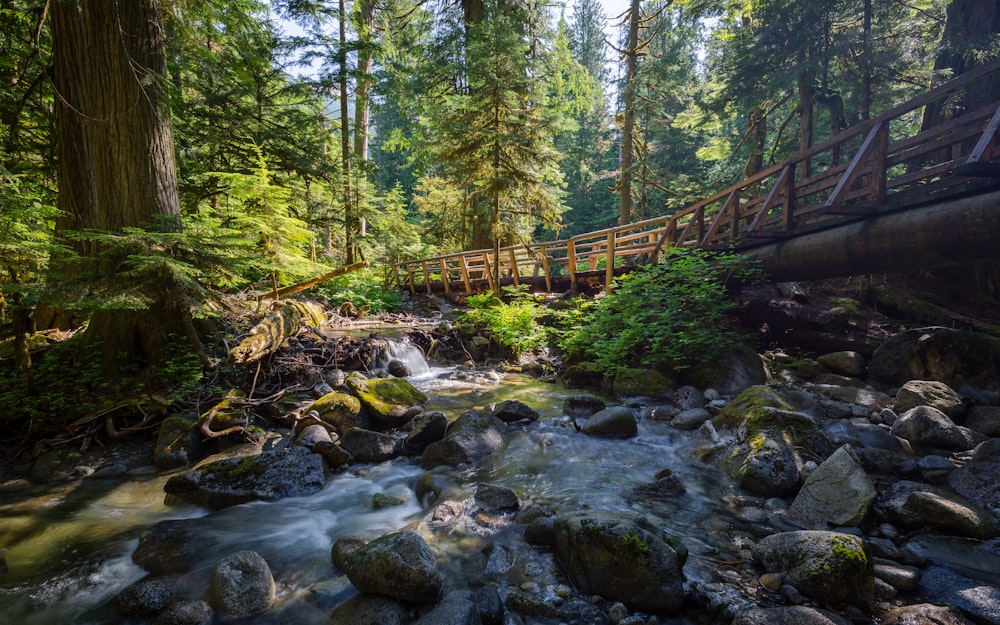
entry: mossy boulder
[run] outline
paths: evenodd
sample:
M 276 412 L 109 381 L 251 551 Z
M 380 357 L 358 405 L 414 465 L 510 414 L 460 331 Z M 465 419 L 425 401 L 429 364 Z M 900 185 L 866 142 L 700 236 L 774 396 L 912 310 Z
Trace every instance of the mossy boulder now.
M 443 578 L 438 569 L 435 555 L 422 537 L 411 531 L 401 531 L 380 537 L 356 549 L 344 558 L 343 569 L 348 578 L 361 593 L 369 593 L 413 603 L 429 603 L 437 600 L 443 588 Z
M 164 419 L 159 428 L 153 454 L 154 464 L 161 469 L 172 469 L 187 466 L 200 458 L 204 451 L 198 428 L 198 421 L 193 418 L 181 415 L 172 415 Z
M 427 396 L 414 387 L 409 381 L 401 378 L 386 378 L 366 379 L 360 376 L 350 376 L 346 382 L 347 386 L 358 399 L 369 415 L 383 425 L 391 427 L 399 427 L 406 424 L 412 417 L 422 411 L 418 408 L 427 403 Z
M 604 381 L 604 373 L 601 367 L 597 363 L 586 361 L 569 366 L 562 377 L 564 385 L 568 388 L 600 388 Z
M 616 371 L 612 383 L 612 390 L 615 396 L 620 398 L 625 397 L 647 396 L 656 397 L 666 395 L 677 388 L 677 382 L 663 373 L 654 369 L 628 368 Z
M 324 395 L 315 401 L 306 408 L 305 415 L 314 410 L 321 420 L 331 425 L 341 434 L 353 427 L 361 427 L 362 406 L 358 397 L 339 391 L 334 391 Z

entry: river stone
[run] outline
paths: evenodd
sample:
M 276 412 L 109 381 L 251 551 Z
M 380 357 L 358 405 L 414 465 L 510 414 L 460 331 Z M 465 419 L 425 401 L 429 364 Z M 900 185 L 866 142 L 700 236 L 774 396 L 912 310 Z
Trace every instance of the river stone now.
M 476 411 L 467 411 L 452 423 L 443 439 L 428 445 L 421 458 L 421 468 L 428 469 L 444 465 L 456 466 L 474 464 L 499 449 L 503 443 L 507 425 L 490 414 L 486 414 Z
M 563 403 L 563 414 L 574 417 L 589 417 L 603 409 L 607 406 L 603 400 L 595 396 L 587 394 L 578 394 L 566 398 Z
M 394 377 L 403 378 L 407 377 L 411 375 L 411 370 L 408 364 L 401 360 L 393 359 L 388 362 L 387 368 L 387 372 Z
M 414 622 L 413 625 L 481 625 L 480 613 L 471 591 L 457 590 L 448 593 L 441 602 Z
M 183 592 L 183 586 L 178 578 L 171 576 L 145 577 L 130 585 L 120 592 L 118 596 L 118 615 L 125 617 L 133 617 L 154 616 L 159 614 L 171 604 L 179 599 Z
M 568 366 L 562 378 L 565 388 L 600 388 L 604 381 L 604 375 L 603 370 L 597 363 L 589 362 L 582 362 L 577 364 Z
M 311 411 L 315 411 L 321 420 L 331 425 L 340 433 L 346 432 L 349 428 L 361 425 L 361 414 L 362 410 L 361 403 L 358 398 L 346 393 L 338 391 L 333 391 L 322 396 L 307 407 L 304 412 L 304 415 Z
M 342 470 L 355 462 L 353 455 L 338 444 L 331 442 L 319 442 L 314 445 L 312 451 L 321 456 L 326 460 L 330 468 L 335 471 Z
M 216 566 L 213 573 L 209 594 L 209 602 L 216 611 L 222 614 L 238 617 L 248 616 L 266 611 L 274 601 L 276 593 L 276 586 L 267 562 L 258 553 L 248 550 L 241 550 L 223 559 Z
M 190 600 L 173 603 L 154 620 L 153 625 L 211 625 L 215 613 L 207 602 L 199 600 Z
M 824 396 L 836 401 L 861 407 L 870 412 L 877 411 L 892 404 L 892 399 L 885 393 L 869 388 L 864 388 L 852 385 L 843 386 L 823 385 L 817 385 L 811 389 Z
M 977 623 L 987 623 L 993 625 L 1000 623 L 1000 587 L 986 583 L 982 580 L 964 576 L 944 567 L 930 566 L 923 573 L 920 586 L 920 596 L 927 601 L 937 604 L 950 605 L 959 609 L 973 621 Z
M 974 387 L 994 390 L 1000 388 L 1000 339 L 981 333 L 961 331 L 942 327 L 930 327 L 906 331 L 892 336 L 873 353 L 868 370 L 869 381 L 875 386 L 898 387 L 911 380 L 934 380 L 942 382 L 955 389 L 968 385 Z
M 625 439 L 636 436 L 638 432 L 637 421 L 634 410 L 626 406 L 615 406 L 599 411 L 587 419 L 582 428 L 585 434 L 602 438 Z
M 173 415 L 165 418 L 159 427 L 153 453 L 153 459 L 156 467 L 162 469 L 173 469 L 190 465 L 203 455 L 204 449 L 198 429 L 198 420 L 180 415 Z
M 349 599 L 335 608 L 330 618 L 329 625 L 406 625 L 410 624 L 409 610 L 399 602 L 382 596 L 370 594 L 359 594 Z
M 403 454 L 412 456 L 421 454 L 429 444 L 440 440 L 445 436 L 448 426 L 447 417 L 441 412 L 437 411 L 421 412 L 410 421 L 410 431 L 403 444 Z
M 504 621 L 505 607 L 496 585 L 491 584 L 481 587 L 476 590 L 475 601 L 478 608 L 480 621 L 484 625 L 504 625 Z
M 161 521 L 143 530 L 139 538 L 138 544 L 132 555 L 133 562 L 152 574 L 173 574 L 186 572 L 200 561 L 205 551 L 212 547 L 212 541 L 200 531 L 202 521 L 198 519 L 179 519 Z
M 921 405 L 908 410 L 899 417 L 891 427 L 891 433 L 908 441 L 913 445 L 926 448 L 962 451 L 970 449 L 982 441 L 984 437 L 967 428 L 955 424 L 946 414 L 934 407 Z
M 1000 438 L 993 438 L 976 446 L 972 458 L 962 466 L 950 473 L 948 477 L 948 485 L 957 492 L 975 503 L 981 504 L 989 508 L 1000 509 Z
M 607 511 L 586 511 L 557 517 L 554 523 L 556 556 L 580 592 L 598 594 L 612 601 L 620 601 L 633 609 L 660 614 L 672 613 L 679 609 L 685 597 L 683 567 L 687 554 L 686 548 L 679 542 L 670 538 L 639 515 Z
M 515 492 L 510 488 L 488 484 L 479 484 L 474 495 L 474 499 L 477 504 L 485 509 L 499 511 L 517 511 L 520 507 L 521 503 L 519 498 Z
M 882 507 L 893 522 L 909 528 L 936 527 L 962 535 L 984 539 L 1000 536 L 1000 524 L 996 516 L 947 489 L 923 483 L 902 480 L 895 483 L 881 495 L 880 500 Z
M 965 414 L 966 408 L 963 400 L 953 389 L 944 383 L 930 380 L 911 380 L 898 389 L 895 400 L 896 413 L 901 413 L 915 407 L 924 405 L 934 407 L 953 419 L 960 417 Z
M 425 603 L 436 601 L 443 587 L 443 581 L 433 553 L 422 537 L 411 531 L 402 531 L 380 537 L 357 549 L 347 556 L 343 569 L 349 579 L 360 592 L 376 594 L 406 602 Z
M 690 430 L 699 428 L 705 422 L 711 418 L 711 414 L 703 408 L 693 408 L 680 412 L 671 419 L 670 424 L 675 427 L 681 429 L 686 429 Z
M 289 449 L 264 453 L 243 458 L 230 458 L 208 463 L 196 469 L 171 477 L 163 488 L 168 494 L 190 503 L 216 509 L 256 500 L 273 501 L 287 497 L 310 495 L 320 491 L 326 483 L 326 468 L 322 457 L 302 447 L 293 447 Z
M 403 439 L 387 434 L 359 428 L 351 428 L 344 433 L 340 443 L 343 448 L 352 455 L 357 462 L 370 463 L 382 462 L 398 456 L 402 453 Z
M 881 579 L 895 588 L 901 591 L 912 591 L 918 589 L 920 578 L 920 569 L 914 567 L 902 565 L 890 562 L 886 563 L 876 562 L 874 566 L 874 573 L 877 579 Z
M 789 509 L 789 519 L 804 526 L 816 529 L 824 529 L 830 526 L 858 526 L 865 517 L 877 492 L 862 466 L 857 454 L 846 444 L 820 464 L 808 477 Z
M 335 442 L 327 429 L 321 425 L 315 423 L 302 429 L 295 437 L 295 444 L 302 446 L 312 451 L 315 451 L 315 446 L 320 443 L 327 443 L 332 444 Z
M 967 413 L 965 423 L 966 427 L 987 436 L 994 437 L 1000 437 L 1000 406 L 973 406 Z
M 692 384 L 701 388 L 712 388 L 725 396 L 735 396 L 747 389 L 756 386 L 763 385 L 767 382 L 769 375 L 762 358 L 758 353 L 747 347 L 738 345 L 720 359 L 704 364 L 685 371 L 685 378 Z
M 498 419 L 506 423 L 523 422 L 533 422 L 539 420 L 539 413 L 525 403 L 515 400 L 504 400 L 497 404 L 493 410 L 493 416 Z
M 653 369 L 627 368 L 615 372 L 612 382 L 612 391 L 617 398 L 643 396 L 657 397 L 669 394 L 677 385 L 675 381 L 671 379 L 661 372 Z
M 865 364 L 864 359 L 858 352 L 852 351 L 840 351 L 821 355 L 817 358 L 817 362 L 831 371 L 831 372 L 853 378 L 861 376 L 865 370 Z
M 801 606 L 784 606 L 769 608 L 754 608 L 738 614 L 732 621 L 732 625 L 851 625 L 851 621 L 831 612 L 820 609 Z
M 807 531 L 775 533 L 762 539 L 752 550 L 754 558 L 769 572 L 782 573 L 786 584 L 790 584 L 804 595 L 826 602 L 851 604 L 863 609 L 869 608 L 873 600 L 874 586 L 873 564 L 860 537 L 828 531 Z
M 359 536 L 344 536 L 337 539 L 331 549 L 331 557 L 332 561 L 337 568 L 342 571 L 345 569 L 348 557 L 361 548 L 368 544 L 368 540 Z
M 895 608 L 883 615 L 879 622 L 883 625 L 974 625 L 972 621 L 968 620 L 959 609 L 952 606 L 940 606 L 927 603 L 910 605 Z
M 390 427 L 402 427 L 416 414 L 410 409 L 427 403 L 427 396 L 414 387 L 410 382 L 402 378 L 386 378 L 366 379 L 355 374 L 347 379 L 346 384 L 357 397 L 367 412 L 380 423 Z

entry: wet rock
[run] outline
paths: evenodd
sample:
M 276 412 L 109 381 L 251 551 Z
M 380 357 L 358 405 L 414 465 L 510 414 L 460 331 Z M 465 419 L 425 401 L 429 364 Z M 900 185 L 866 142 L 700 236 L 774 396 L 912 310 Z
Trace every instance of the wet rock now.
M 874 486 L 862 467 L 859 458 L 849 446 L 843 446 L 823 462 L 809 475 L 789 509 L 789 519 L 804 526 L 817 529 L 832 526 L 856 526 L 864 519 L 876 494 Z
M 920 570 L 915 567 L 907 566 L 886 562 L 876 562 L 874 566 L 874 573 L 877 578 L 882 580 L 901 591 L 912 591 L 918 588 L 920 580 Z
M 711 418 L 711 414 L 703 408 L 695 408 L 682 411 L 671 419 L 670 424 L 676 428 L 693 430 L 698 428 L 705 422 Z
M 429 444 L 440 440 L 445 436 L 448 426 L 448 419 L 442 412 L 436 411 L 419 413 L 410 423 L 410 431 L 403 444 L 403 453 L 409 456 L 420 455 Z
M 358 398 L 343 392 L 335 391 L 326 394 L 315 401 L 306 408 L 304 414 L 314 410 L 319 418 L 334 427 L 340 433 L 346 432 L 349 428 L 363 425 L 361 416 L 362 408 Z
M 381 424 L 390 427 L 400 427 L 408 422 L 416 413 L 410 409 L 427 403 L 427 396 L 418 390 L 407 380 L 400 378 L 386 378 L 366 379 L 361 376 L 354 375 L 347 378 L 346 384 L 353 394 L 355 394 L 368 414 Z
M 414 622 L 413 625 L 481 625 L 481 620 L 479 610 L 472 593 L 468 591 L 452 591 L 445 596 L 441 602 Z
M 604 381 L 604 376 L 602 368 L 594 362 L 582 362 L 577 364 L 569 366 L 566 370 L 562 378 L 565 388 L 600 388 Z
M 403 378 L 407 377 L 411 375 L 410 367 L 404 362 L 397 359 L 393 359 L 388 362 L 387 369 L 388 373 L 394 377 Z
M 588 435 L 602 438 L 625 439 L 633 437 L 637 434 L 638 430 L 637 420 L 633 409 L 626 406 L 615 406 L 599 411 L 587 419 L 582 428 L 583 432 Z
M 671 394 L 671 399 L 673 403 L 681 412 L 704 407 L 707 402 L 706 395 L 710 391 L 701 392 L 696 387 L 689 385 L 683 385 Z M 718 393 L 713 389 L 708 389 L 714 393 Z
M 936 455 L 928 455 L 921 458 L 917 461 L 917 467 L 921 476 L 927 481 L 933 484 L 939 484 L 944 482 L 951 473 L 955 470 L 956 466 L 949 459 Z
M 332 561 L 337 568 L 343 571 L 349 556 L 361 548 L 368 544 L 367 540 L 359 536 L 344 536 L 336 540 L 331 550 L 331 557 Z
M 180 415 L 173 415 L 164 419 L 159 428 L 153 454 L 155 466 L 161 469 L 172 469 L 187 466 L 204 456 L 204 449 L 198 429 L 198 420 Z
M 349 599 L 335 608 L 330 618 L 330 625 L 406 625 L 410 624 L 409 610 L 399 602 L 382 596 L 369 594 L 360 594 Z
M 863 609 L 869 608 L 873 600 L 874 584 L 873 566 L 862 540 L 857 536 L 827 531 L 795 531 L 773 534 L 762 539 L 753 548 L 753 557 L 769 572 L 781 572 L 785 581 L 803 594 L 822 601 L 851 604 Z
M 801 606 L 786 606 L 788 607 L 756 608 L 740 613 L 732 620 L 732 625 L 851 625 L 851 621 L 829 611 Z
M 437 472 L 429 472 L 420 476 L 413 487 L 417 498 L 425 507 L 444 498 L 452 496 L 458 486 L 456 480 L 448 474 Z
M 382 462 L 401 455 L 404 442 L 401 438 L 387 434 L 359 428 L 352 428 L 343 434 L 340 444 L 344 449 L 352 455 L 357 462 L 370 463 Z
M 655 482 L 645 484 L 641 484 L 633 488 L 630 494 L 632 498 L 643 498 L 661 499 L 675 497 L 686 493 L 686 488 L 678 477 L 669 469 L 665 469 L 657 473 Z
M 955 491 L 974 502 L 995 509 L 1000 509 L 1000 438 L 993 438 L 977 446 L 971 458 L 962 466 L 952 472 L 948 476 L 948 485 Z
M 300 447 L 294 447 L 287 450 L 275 451 L 242 458 L 229 458 L 212 462 L 171 478 L 166 482 L 164 489 L 168 494 L 186 502 L 211 508 L 221 508 L 255 500 L 274 501 L 285 497 L 309 495 L 320 491 L 326 483 L 326 468 L 322 457 Z
M 506 423 L 525 422 L 533 422 L 539 420 L 539 413 L 528 405 L 516 400 L 504 400 L 497 404 L 493 410 L 493 416 L 501 421 Z
M 444 438 L 427 446 L 421 458 L 421 466 L 426 469 L 444 465 L 456 466 L 474 464 L 502 447 L 507 425 L 489 414 L 485 414 L 475 411 L 467 411 L 451 424 Z
M 595 396 L 587 394 L 579 394 L 568 397 L 564 400 L 562 409 L 564 414 L 573 417 L 588 417 L 604 409 L 607 406 L 603 400 Z
M 911 380 L 898 389 L 895 399 L 895 405 L 897 412 L 901 413 L 918 406 L 930 406 L 939 410 L 952 419 L 958 418 L 965 414 L 966 408 L 963 400 L 953 389 L 944 383 L 931 380 Z
M 987 436 L 994 437 L 1000 437 L 1000 406 L 974 406 L 968 410 L 965 423 L 966 427 Z
M 864 359 L 858 352 L 852 351 L 840 351 L 821 355 L 817 358 L 817 362 L 825 367 L 831 372 L 845 376 L 855 378 L 861 376 L 865 370 L 865 363 Z
M 313 452 L 316 445 L 322 443 L 331 444 L 335 443 L 329 431 L 321 425 L 317 424 L 313 424 L 302 429 L 295 437 L 295 444 L 302 446 Z
M 491 584 L 480 588 L 476 591 L 475 600 L 482 625 L 503 625 L 504 621 L 505 610 L 503 600 L 498 591 L 496 586 Z
M 997 540 L 985 541 L 926 532 L 917 535 L 906 543 L 905 551 L 920 561 L 914 565 L 930 563 L 947 568 L 963 576 L 980 580 L 990 586 L 1000 587 L 1000 544 Z
M 954 389 L 967 385 L 985 389 L 997 389 L 1000 385 L 1000 339 L 981 333 L 961 331 L 942 327 L 929 327 L 902 332 L 891 337 L 873 353 L 868 370 L 869 381 L 877 386 L 898 387 L 911 380 L 934 380 L 942 382 Z
M 612 382 L 612 390 L 615 396 L 619 398 L 644 396 L 655 397 L 667 395 L 677 386 L 676 382 L 661 372 L 653 369 L 627 368 L 615 372 Z
M 918 406 L 903 413 L 891 427 L 892 434 L 908 441 L 913 445 L 925 448 L 962 451 L 970 449 L 983 440 L 982 436 L 964 427 L 956 425 L 949 417 L 939 410 L 930 406 Z
M 191 600 L 178 602 L 171 605 L 154 620 L 153 625 L 211 625 L 215 613 L 207 602 L 199 600 Z
M 950 606 L 939 606 L 927 603 L 897 607 L 883 615 L 880 621 L 881 625 L 973 625 L 972 621 L 968 620 L 957 608 Z
M 423 603 L 436 601 L 442 589 L 443 579 L 438 569 L 434 555 L 425 541 L 416 532 L 402 531 L 380 537 L 355 550 L 345 559 L 343 569 L 349 579 L 360 592 L 380 595 L 406 602 Z
M 611 600 L 621 601 L 631 608 L 656 613 L 671 613 L 679 608 L 685 597 L 682 568 L 687 556 L 687 548 L 650 524 L 642 516 L 611 512 L 594 511 L 560 516 L 555 521 L 555 555 L 581 593 L 595 593 Z
M 853 386 L 816 385 L 811 388 L 820 394 L 832 400 L 853 406 L 858 406 L 869 412 L 880 410 L 886 406 L 891 405 L 892 399 L 886 394 L 870 388 L 861 388 Z
M 730 396 L 735 396 L 751 387 L 765 384 L 769 376 L 763 360 L 759 354 L 753 350 L 743 346 L 737 346 L 719 361 L 697 367 L 689 371 L 685 371 L 685 378 L 694 385 L 701 388 L 712 388 L 723 395 Z
M 881 505 L 892 522 L 909 528 L 936 527 L 955 533 L 976 538 L 989 538 L 1000 535 L 1000 524 L 994 515 L 946 489 L 928 484 L 904 480 L 895 483 L 880 496 Z
M 372 507 L 377 510 L 382 509 L 406 505 L 409 500 L 407 496 L 403 494 L 375 493 L 372 497 Z
M 932 603 L 953 606 L 959 609 L 975 622 L 995 624 L 1000 622 L 1000 587 L 984 583 L 983 580 L 967 577 L 943 567 L 931 566 L 925 570 L 921 580 L 920 589 L 921 597 Z
M 216 611 L 222 614 L 238 617 L 250 616 L 266 611 L 274 601 L 276 593 L 276 586 L 267 562 L 258 553 L 248 550 L 243 550 L 226 557 L 216 565 L 212 578 L 209 594 L 209 602 Z
M 478 484 L 474 497 L 476 503 L 484 509 L 498 511 L 517 511 L 521 506 L 520 500 L 515 492 L 509 488 L 488 484 Z
M 314 445 L 312 451 L 321 456 L 326 460 L 330 468 L 335 471 L 344 469 L 355 462 L 353 455 L 338 444 L 331 442 L 319 442 Z
M 170 576 L 145 577 L 125 588 L 118 596 L 118 615 L 125 617 L 133 617 L 154 616 L 159 614 L 171 604 L 181 598 L 183 591 L 183 586 L 178 578 Z
M 156 574 L 171 574 L 187 572 L 195 564 L 199 562 L 205 551 L 211 547 L 211 542 L 200 530 L 201 521 L 198 519 L 162 520 L 140 533 L 138 544 L 132 555 L 133 562 L 147 571 Z

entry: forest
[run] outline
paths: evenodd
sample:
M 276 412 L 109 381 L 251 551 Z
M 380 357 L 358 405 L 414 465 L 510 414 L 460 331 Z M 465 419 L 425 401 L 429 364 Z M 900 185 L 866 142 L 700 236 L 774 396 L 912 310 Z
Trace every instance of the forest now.
M 219 314 L 218 298 L 227 293 L 271 291 L 362 262 L 368 267 L 337 284 L 376 308 L 393 306 L 387 267 L 403 259 L 566 236 L 669 213 L 997 56 L 1000 2 L 989 0 L 632 0 L 622 15 L 607 15 L 598 0 L 574 0 L 569 4 L 496 0 L 180 1 L 14 0 L 0 8 L 0 311 L 4 342 L 33 391 L 28 338 L 33 330 L 75 328 L 88 319 L 80 358 L 97 365 L 102 380 L 167 361 L 180 343 L 207 368 L 203 322 Z

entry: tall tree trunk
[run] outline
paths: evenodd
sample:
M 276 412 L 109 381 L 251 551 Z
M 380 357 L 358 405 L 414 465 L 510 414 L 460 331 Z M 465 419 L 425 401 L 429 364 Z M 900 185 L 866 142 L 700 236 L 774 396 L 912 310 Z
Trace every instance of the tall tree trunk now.
M 808 52 L 804 49 L 799 49 L 798 56 L 799 72 L 797 78 L 797 87 L 799 99 L 798 109 L 799 123 L 799 152 L 804 151 L 812 146 L 814 127 L 813 121 L 815 90 L 815 72 L 808 64 Z M 799 180 L 807 178 L 811 172 L 810 162 L 806 160 L 799 163 Z
M 621 173 L 618 186 L 620 201 L 618 224 L 623 225 L 630 223 L 634 209 L 634 203 L 632 191 L 632 182 L 635 157 L 634 152 L 634 135 L 636 119 L 636 81 L 639 40 L 638 36 L 641 17 L 641 0 L 630 0 L 628 38 L 625 52 L 626 62 L 626 80 L 623 91 L 623 123 L 621 143 Z
M 872 93 L 872 76 L 873 62 L 872 27 L 873 11 L 872 0 L 865 0 L 863 18 L 863 48 L 861 64 L 861 93 L 860 114 L 861 120 L 868 120 L 871 115 Z
M 59 155 L 59 218 L 56 231 L 94 229 L 117 232 L 126 227 L 164 227 L 156 218 L 178 219 L 180 212 L 166 76 L 165 45 L 159 0 L 131 0 L 123 3 L 104 0 L 56 0 L 51 4 Z M 155 363 L 172 330 L 184 336 L 184 321 L 191 319 L 186 303 L 169 284 L 151 284 L 148 289 L 155 301 L 147 311 L 97 311 L 92 318 L 87 335 L 100 344 L 104 372 L 113 374 L 119 354 Z M 112 279 L 116 267 L 106 263 L 96 268 Z M 90 255 L 96 251 L 95 244 L 80 244 L 79 252 Z
M 357 211 L 363 211 L 367 201 L 367 190 L 369 170 L 369 134 L 371 103 L 370 93 L 372 84 L 372 79 L 374 48 L 374 0 L 359 0 L 358 9 L 358 32 L 359 42 L 355 89 L 354 151 L 357 168 L 357 183 L 355 191 L 355 203 Z M 366 229 L 363 213 L 360 218 L 360 231 L 363 236 Z
M 348 58 L 346 30 L 347 18 L 346 4 L 345 0 L 339 0 L 339 48 L 338 53 L 341 120 L 341 146 L 344 204 L 345 248 L 345 260 L 348 265 L 353 264 L 356 259 L 356 244 L 355 237 L 357 220 L 352 189 L 351 144 L 349 119 Z

